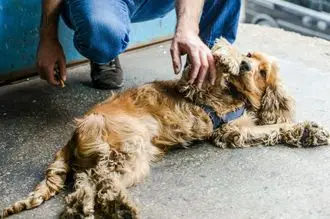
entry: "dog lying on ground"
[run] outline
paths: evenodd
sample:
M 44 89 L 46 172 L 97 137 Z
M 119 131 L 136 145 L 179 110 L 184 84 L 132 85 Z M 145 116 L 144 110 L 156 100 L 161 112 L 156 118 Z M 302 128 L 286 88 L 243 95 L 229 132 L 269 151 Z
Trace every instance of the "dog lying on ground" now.
M 81 118 L 76 119 L 76 129 L 67 144 L 56 154 L 55 159 L 46 170 L 46 177 L 26 199 L 17 202 L 2 211 L 4 217 L 24 210 L 36 207 L 52 197 L 62 189 L 69 171 L 74 171 L 75 177 L 74 192 L 66 197 L 66 206 L 61 218 L 138 218 L 138 210 L 128 194 L 128 188 L 142 181 L 149 172 L 151 162 L 155 161 L 164 155 L 167 150 L 179 145 L 186 147 L 195 140 L 207 140 L 221 148 L 229 147 L 234 148 L 261 145 L 271 146 L 277 144 L 284 144 L 295 147 L 309 147 L 329 144 L 329 133 L 323 128 L 313 122 L 293 123 L 294 106 L 292 98 L 285 93 L 280 81 L 276 62 L 266 55 L 257 52 L 242 55 L 225 40 L 221 38 L 212 49 L 213 55 L 216 61 L 217 77 L 214 87 L 205 82 L 201 89 L 187 83 L 189 68 L 189 64 L 185 69 L 181 79 L 177 81 L 160 81 L 151 83 L 116 94 L 94 107 Z

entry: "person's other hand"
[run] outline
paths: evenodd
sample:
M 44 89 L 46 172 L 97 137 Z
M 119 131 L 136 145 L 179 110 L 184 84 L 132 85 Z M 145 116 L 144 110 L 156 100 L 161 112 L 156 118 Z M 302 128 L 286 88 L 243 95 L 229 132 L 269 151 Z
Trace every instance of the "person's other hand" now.
M 170 49 L 172 58 L 173 66 L 175 73 L 178 74 L 181 70 L 182 66 L 181 59 L 181 55 L 186 54 L 188 55 L 190 62 L 192 66 L 191 71 L 189 74 L 189 79 L 188 83 L 192 84 L 196 84 L 200 89 L 206 78 L 207 78 L 213 86 L 216 78 L 216 70 L 214 60 L 211 51 L 204 43 L 195 32 L 187 31 L 177 31 L 174 38 Z
M 50 84 L 54 86 L 55 86 L 59 85 L 59 81 L 56 80 L 54 70 L 57 64 L 58 70 L 59 68 L 60 77 L 64 82 L 66 79 L 66 64 L 65 57 L 62 46 L 61 46 L 60 42 L 56 39 L 51 39 L 45 38 L 47 39 L 42 39 L 40 40 L 38 49 L 37 54 L 37 69 L 41 79 L 45 80 Z

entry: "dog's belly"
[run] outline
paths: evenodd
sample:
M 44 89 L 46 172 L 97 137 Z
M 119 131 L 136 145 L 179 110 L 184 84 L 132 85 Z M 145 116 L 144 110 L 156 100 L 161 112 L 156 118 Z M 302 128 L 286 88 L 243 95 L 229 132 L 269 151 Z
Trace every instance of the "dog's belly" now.
M 166 150 L 174 146 L 180 145 L 185 146 L 195 140 L 203 140 L 207 138 L 211 135 L 213 131 L 212 122 L 205 112 L 200 108 L 193 105 L 187 104 L 179 104 L 172 107 L 161 106 L 163 107 L 158 111 L 152 115 L 156 118 L 160 125 L 159 124 L 160 129 L 157 135 L 152 139 L 152 143 L 161 149 Z
M 175 81 L 163 81 L 161 82 L 156 82 L 145 85 L 136 90 L 136 97 L 134 101 L 137 108 L 138 108 L 155 118 L 159 125 L 158 124 L 159 129 L 157 134 L 152 139 L 152 143 L 159 148 L 166 150 L 174 146 L 181 145 L 185 146 L 195 140 L 203 140 L 209 137 L 213 131 L 212 121 L 202 108 L 186 100 L 182 95 L 177 92 L 176 83 Z
M 142 124 L 149 120 L 145 120 L 142 118 L 154 118 L 157 123 L 157 131 L 152 128 L 147 128 L 149 133 L 153 133 L 151 140 L 154 145 L 161 149 L 165 150 L 175 145 L 186 145 L 195 140 L 203 140 L 209 137 L 213 131 L 212 121 L 202 108 L 185 100 L 181 95 L 176 92 L 175 83 L 172 81 L 165 81 L 161 82 L 156 82 L 144 85 L 140 87 L 126 91 L 113 97 L 91 110 L 90 113 L 97 113 L 106 114 L 113 119 L 116 114 L 124 115 L 138 119 Z M 132 129 L 135 126 L 131 125 Z

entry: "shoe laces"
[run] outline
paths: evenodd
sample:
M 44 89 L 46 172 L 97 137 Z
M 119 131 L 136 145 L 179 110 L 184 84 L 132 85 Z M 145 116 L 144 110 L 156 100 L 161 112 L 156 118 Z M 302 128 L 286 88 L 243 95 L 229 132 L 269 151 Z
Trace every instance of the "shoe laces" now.
M 110 71 L 115 71 L 117 67 L 116 64 L 115 60 L 111 60 L 109 63 L 103 64 L 96 64 L 98 68 L 102 71 L 107 71 L 112 70 Z

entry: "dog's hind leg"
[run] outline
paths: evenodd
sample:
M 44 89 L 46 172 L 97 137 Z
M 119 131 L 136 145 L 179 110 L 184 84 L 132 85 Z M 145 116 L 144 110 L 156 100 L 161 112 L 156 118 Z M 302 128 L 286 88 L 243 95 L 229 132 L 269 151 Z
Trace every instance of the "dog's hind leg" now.
M 92 173 L 93 178 L 95 182 L 97 191 L 96 200 L 97 204 L 101 210 L 101 214 L 111 218 L 138 218 L 138 209 L 128 194 L 127 188 L 138 183 L 143 180 L 145 176 L 149 173 L 150 167 L 150 162 L 160 153 L 159 150 L 150 143 L 150 139 L 142 135 L 129 135 L 124 141 L 120 151 L 112 150 L 110 154 L 101 158 Z
M 93 195 L 93 208 L 95 206 L 96 214 L 108 218 L 137 218 L 137 209 L 134 204 L 130 199 L 125 185 L 122 179 L 122 169 L 126 163 L 125 155 L 116 151 L 112 151 L 109 156 L 105 156 L 100 159 L 95 167 L 91 169 L 87 177 L 93 181 L 92 186 L 87 186 L 90 188 L 92 187 Z M 79 192 L 75 192 L 68 198 L 71 202 L 71 206 L 67 207 L 71 216 L 74 215 L 79 215 L 76 210 L 83 209 L 84 201 L 80 201 L 77 199 L 84 199 L 84 197 L 86 186 L 85 188 Z M 73 212 L 72 209 L 72 205 L 76 206 Z M 92 205 L 92 202 L 89 203 Z
M 144 138 L 144 136 L 135 135 L 137 136 L 128 136 L 121 148 L 121 152 L 114 151 L 108 156 L 103 157 L 98 163 L 93 174 L 93 178 L 96 183 L 97 196 L 96 200 L 102 211 L 102 214 L 112 218 L 138 218 L 138 210 L 135 204 L 131 199 L 128 193 L 127 188 L 138 183 L 143 180 L 145 176 L 149 173 L 150 167 L 150 162 L 159 154 L 159 150 L 150 143 L 148 138 Z
M 330 143 L 329 133 L 328 131 L 312 122 L 304 122 L 296 124 L 286 123 L 270 125 L 257 126 L 249 127 L 251 126 L 242 127 L 234 125 L 228 125 L 220 129 L 215 131 L 213 135 L 213 141 L 215 145 L 223 148 L 226 147 L 238 148 L 239 147 L 248 147 L 260 145 L 271 146 L 277 144 L 284 144 L 297 147 L 306 147 L 326 145 Z
M 67 205 L 64 211 L 61 215 L 61 218 L 74 218 L 78 216 L 85 218 L 92 219 L 94 218 L 94 214 L 95 198 L 96 194 L 95 185 L 91 177 L 91 170 L 85 170 L 87 171 L 79 172 L 75 173 L 75 182 L 74 187 L 75 191 L 66 197 L 66 201 Z
M 91 177 L 95 185 L 96 192 L 95 201 L 96 208 L 102 212 L 95 212 L 95 215 L 101 214 L 106 216 L 106 218 L 137 218 L 137 208 L 128 195 L 127 188 L 141 181 L 149 172 L 151 161 L 161 154 L 160 150 L 151 144 L 151 140 L 159 128 L 156 120 L 147 115 L 136 117 L 122 113 L 109 116 L 94 113 L 86 116 L 77 122 L 77 145 L 75 153 L 77 163 L 80 168 L 91 168 Z
M 69 164 L 68 164 L 72 154 L 71 153 L 72 144 L 74 143 L 72 138 L 64 147 L 57 152 L 54 160 L 47 169 L 45 179 L 37 185 L 34 191 L 25 199 L 15 202 L 12 206 L 8 207 L 3 210 L 2 214 L 3 218 L 12 214 L 18 213 L 26 209 L 34 208 L 40 205 L 45 201 L 48 200 L 56 194 L 63 188 L 68 172 L 70 171 Z

